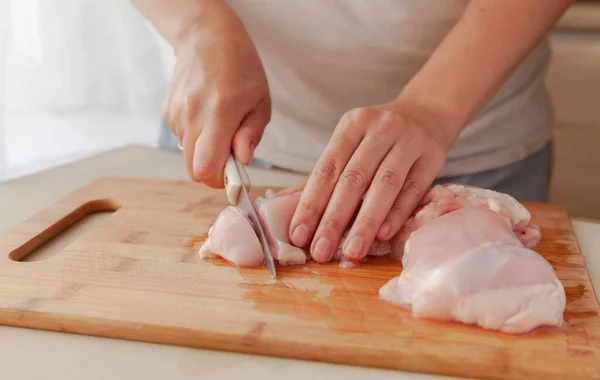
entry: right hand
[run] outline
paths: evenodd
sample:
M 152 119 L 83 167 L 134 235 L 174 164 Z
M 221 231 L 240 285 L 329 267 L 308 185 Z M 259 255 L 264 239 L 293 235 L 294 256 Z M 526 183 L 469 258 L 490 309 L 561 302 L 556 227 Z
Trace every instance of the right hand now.
M 254 151 L 271 116 L 271 103 L 266 76 L 256 49 L 239 18 L 225 3 L 211 8 L 200 21 L 196 20 L 177 41 L 174 45 L 177 60 L 167 97 L 163 109 L 166 123 L 178 138 L 183 149 L 186 166 L 190 178 L 214 188 L 224 188 L 223 170 L 232 147 L 238 159 L 247 165 L 252 159 Z

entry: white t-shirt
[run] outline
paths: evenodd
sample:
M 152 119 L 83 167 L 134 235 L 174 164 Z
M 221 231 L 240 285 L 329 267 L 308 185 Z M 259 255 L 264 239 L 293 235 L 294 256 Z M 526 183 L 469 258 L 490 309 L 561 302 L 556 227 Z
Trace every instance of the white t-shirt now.
M 241 18 L 258 50 L 266 70 L 273 103 L 272 118 L 255 153 L 256 158 L 284 168 L 308 173 L 319 158 L 343 114 L 354 108 L 381 104 L 393 100 L 427 60 L 438 45 L 456 23 L 469 1 L 464 0 L 230 0 L 228 2 Z M 449 155 L 441 176 L 467 174 L 502 166 L 529 156 L 548 142 L 552 136 L 553 112 L 544 79 L 550 53 L 547 41 L 543 40 L 520 65 L 492 100 L 463 131 Z

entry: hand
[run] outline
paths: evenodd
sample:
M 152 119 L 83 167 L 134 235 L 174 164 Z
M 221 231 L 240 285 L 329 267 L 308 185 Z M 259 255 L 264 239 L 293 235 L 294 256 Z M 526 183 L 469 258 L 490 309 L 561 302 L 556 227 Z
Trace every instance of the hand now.
M 239 159 L 245 164 L 250 164 L 254 151 L 271 116 L 271 104 L 266 76 L 257 52 L 242 24 L 232 10 L 220 2 L 213 2 L 212 7 L 202 14 L 204 18 L 201 24 L 197 21 L 184 33 L 175 46 L 177 60 L 168 95 L 164 104 L 165 120 L 174 134 L 178 136 L 183 149 L 187 169 L 191 178 L 212 187 L 220 188 L 224 186 L 223 172 L 226 161 L 232 148 Z
M 294 245 L 304 247 L 312 240 L 310 252 L 315 261 L 323 263 L 330 261 L 360 203 L 360 208 L 342 249 L 343 254 L 349 259 L 358 260 L 365 256 L 374 239 L 387 240 L 394 236 L 416 207 L 445 163 L 447 153 L 459 133 L 449 128 L 444 128 L 427 117 L 414 117 L 399 105 L 388 104 L 381 106 L 355 109 L 345 114 L 337 126 L 329 143 L 306 182 L 301 199 L 290 224 L 290 239 Z

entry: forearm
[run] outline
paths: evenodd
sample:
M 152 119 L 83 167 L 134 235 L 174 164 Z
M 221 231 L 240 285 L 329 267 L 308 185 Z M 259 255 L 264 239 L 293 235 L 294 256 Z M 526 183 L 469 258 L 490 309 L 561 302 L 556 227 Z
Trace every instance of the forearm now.
M 456 137 L 469 121 L 494 95 L 518 65 L 550 30 L 573 0 L 471 0 L 460 20 L 438 47 L 427 62 L 408 84 L 399 96 L 396 102 L 411 112 L 424 115 L 425 122 L 443 123 L 451 132 L 452 139 Z
M 224 29 L 227 25 L 232 23 L 239 24 L 240 22 L 232 9 L 222 0 L 130 0 L 137 9 L 141 12 L 144 17 L 154 25 L 162 36 L 176 49 L 179 40 L 192 28 L 198 27 L 219 25 L 219 28 Z

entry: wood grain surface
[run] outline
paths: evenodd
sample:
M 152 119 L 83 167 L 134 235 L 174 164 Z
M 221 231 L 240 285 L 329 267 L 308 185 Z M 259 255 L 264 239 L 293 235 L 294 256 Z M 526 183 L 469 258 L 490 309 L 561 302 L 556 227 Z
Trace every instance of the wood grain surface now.
M 519 336 L 497 333 L 466 325 L 413 319 L 407 311 L 378 299 L 378 288 L 401 271 L 401 264 L 386 258 L 373 258 L 356 269 L 343 270 L 335 263 L 278 268 L 278 279 L 272 280 L 266 268 L 239 270 L 220 260 L 202 261 L 197 252 L 212 222 L 227 203 L 224 190 L 209 189 L 200 184 L 181 181 L 122 179 L 107 179 L 93 182 L 0 236 L 0 323 L 13 326 L 310 360 L 467 377 L 521 379 L 575 379 L 600 377 L 600 311 L 588 273 L 566 213 L 561 207 L 528 203 L 534 219 L 542 228 L 543 240 L 535 250 L 544 255 L 554 267 L 567 292 L 566 325 L 556 329 L 545 329 Z M 50 238 L 90 212 L 117 210 L 68 244 L 55 256 L 43 260 L 25 261 L 27 255 Z M 264 188 L 251 189 L 253 196 L 264 194 Z

